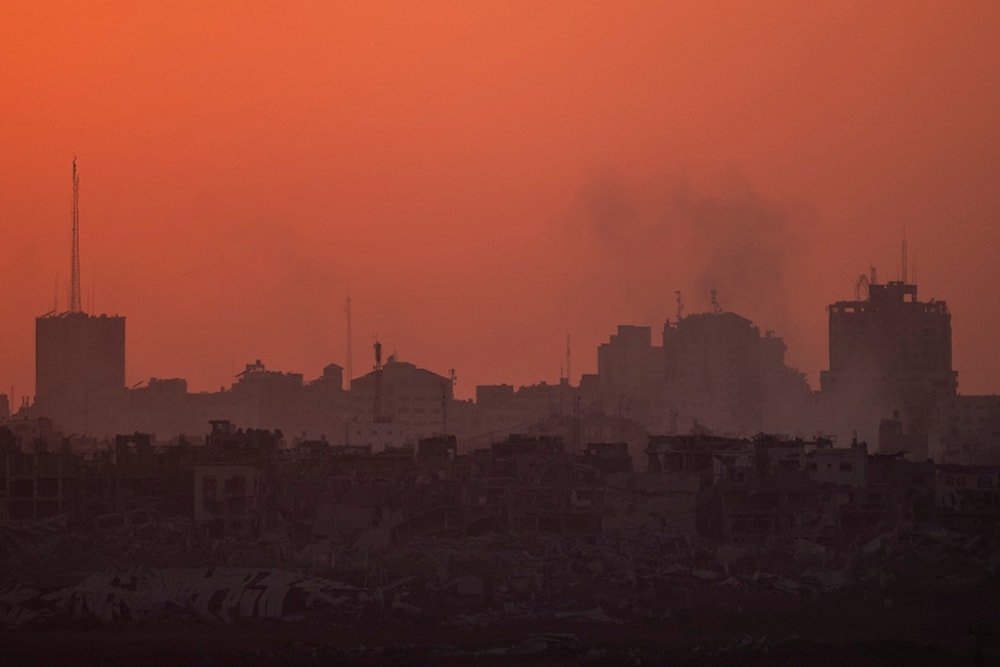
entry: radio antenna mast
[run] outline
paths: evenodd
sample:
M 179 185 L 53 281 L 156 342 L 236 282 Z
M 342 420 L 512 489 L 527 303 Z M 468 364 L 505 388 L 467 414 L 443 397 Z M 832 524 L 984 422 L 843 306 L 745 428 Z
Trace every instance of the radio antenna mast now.
M 75 157 L 74 156 L 72 170 L 73 195 L 72 212 L 72 237 L 71 272 L 70 313 L 81 313 L 80 259 L 79 246 L 79 181 Z

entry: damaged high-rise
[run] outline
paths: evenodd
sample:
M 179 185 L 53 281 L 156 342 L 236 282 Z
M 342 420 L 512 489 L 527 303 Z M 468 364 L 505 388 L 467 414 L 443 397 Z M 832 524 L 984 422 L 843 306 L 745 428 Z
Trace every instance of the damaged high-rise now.
M 821 373 L 821 385 L 830 428 L 843 437 L 856 429 L 860 437 L 874 441 L 880 419 L 891 417 L 899 423 L 900 435 L 910 435 L 908 448 L 920 459 L 926 456 L 926 434 L 936 400 L 956 394 L 958 373 L 952 368 L 951 316 L 945 301 L 920 301 L 917 297 L 917 285 L 894 280 L 882 285 L 874 279 L 859 282 L 860 288 L 867 284 L 867 296 L 860 289 L 854 301 L 840 301 L 829 306 L 829 369 Z

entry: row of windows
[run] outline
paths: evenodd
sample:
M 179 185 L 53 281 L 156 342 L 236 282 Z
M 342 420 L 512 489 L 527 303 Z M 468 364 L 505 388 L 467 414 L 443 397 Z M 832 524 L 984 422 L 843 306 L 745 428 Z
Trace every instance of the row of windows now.
M 853 464 L 849 462 L 841 462 L 839 465 L 839 470 L 844 472 L 848 472 L 853 470 Z M 807 464 L 806 470 L 811 471 L 817 471 L 818 467 L 817 463 L 811 462 Z M 825 467 L 832 470 L 833 464 L 828 462 Z
M 951 486 L 962 488 L 971 486 L 967 477 L 963 475 L 945 475 L 942 480 L 945 486 Z M 976 487 L 980 489 L 990 489 L 994 487 L 994 479 L 989 476 L 979 476 L 976 480 Z

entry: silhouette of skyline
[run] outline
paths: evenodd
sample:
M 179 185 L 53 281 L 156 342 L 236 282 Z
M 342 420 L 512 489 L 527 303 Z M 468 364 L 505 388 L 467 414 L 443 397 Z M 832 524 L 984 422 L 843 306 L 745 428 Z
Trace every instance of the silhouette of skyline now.
M 0 627 L 6 664 L 512 664 L 993 664 L 1000 566 L 1000 149 L 1000 2 L 882 3 L 543 2 L 289 3 L 221 0 L 200 4 L 7 2 L 0 10 L 0 521 Z
M 459 395 L 470 398 L 477 383 L 557 381 L 565 334 L 574 336 L 577 372 L 596 370 L 593 350 L 620 322 L 656 326 L 673 312 L 673 290 L 681 289 L 693 311 L 709 309 L 709 290 L 716 287 L 724 306 L 787 338 L 791 363 L 806 372 L 814 389 L 825 362 L 825 313 L 816 305 L 851 298 L 855 276 L 875 264 L 886 280 L 898 277 L 898 243 L 906 229 L 916 278 L 928 297 L 947 298 L 964 325 L 955 334 L 955 364 L 969 393 L 992 392 L 1000 367 L 992 348 L 998 336 L 997 267 L 988 250 L 997 245 L 997 87 L 990 86 L 996 6 L 987 2 L 951 7 L 840 9 L 813 7 L 730 8 L 731 21 L 717 21 L 712 7 L 579 7 L 402 9 L 389 16 L 362 7 L 296 12 L 261 6 L 232 24 L 226 6 L 207 9 L 194 22 L 184 12 L 10 9 L 7 24 L 32 41 L 4 40 L 6 111 L 0 134 L 7 148 L 0 169 L 5 240 L 0 271 L 9 296 L 0 317 L 0 367 L 18 395 L 33 395 L 31 322 L 68 289 L 66 163 L 78 154 L 84 179 L 82 197 L 83 309 L 128 314 L 131 334 L 127 383 L 181 374 L 198 390 L 215 390 L 248 360 L 266 358 L 272 366 L 306 373 L 343 360 L 344 300 L 351 282 L 358 342 L 379 333 L 388 348 L 432 368 L 460 370 Z M 161 41 L 143 46 L 132 37 L 154 27 Z

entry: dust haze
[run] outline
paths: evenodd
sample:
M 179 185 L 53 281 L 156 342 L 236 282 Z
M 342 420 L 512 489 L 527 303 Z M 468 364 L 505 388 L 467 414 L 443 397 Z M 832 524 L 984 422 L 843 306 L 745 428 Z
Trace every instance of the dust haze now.
M 816 215 L 804 205 L 793 206 L 767 198 L 738 170 L 732 169 L 697 178 L 663 173 L 651 178 L 635 178 L 613 171 L 599 172 L 581 188 L 569 220 L 563 227 L 563 241 L 575 250 L 576 275 L 570 275 L 572 300 L 579 304 L 603 300 L 622 318 L 632 317 L 655 326 L 676 315 L 675 290 L 681 290 L 685 314 L 710 310 L 711 291 L 716 289 L 720 308 L 752 318 L 762 329 L 772 329 L 794 341 L 798 325 L 789 296 L 802 265 L 800 257 L 810 249 L 801 228 L 811 223 Z

